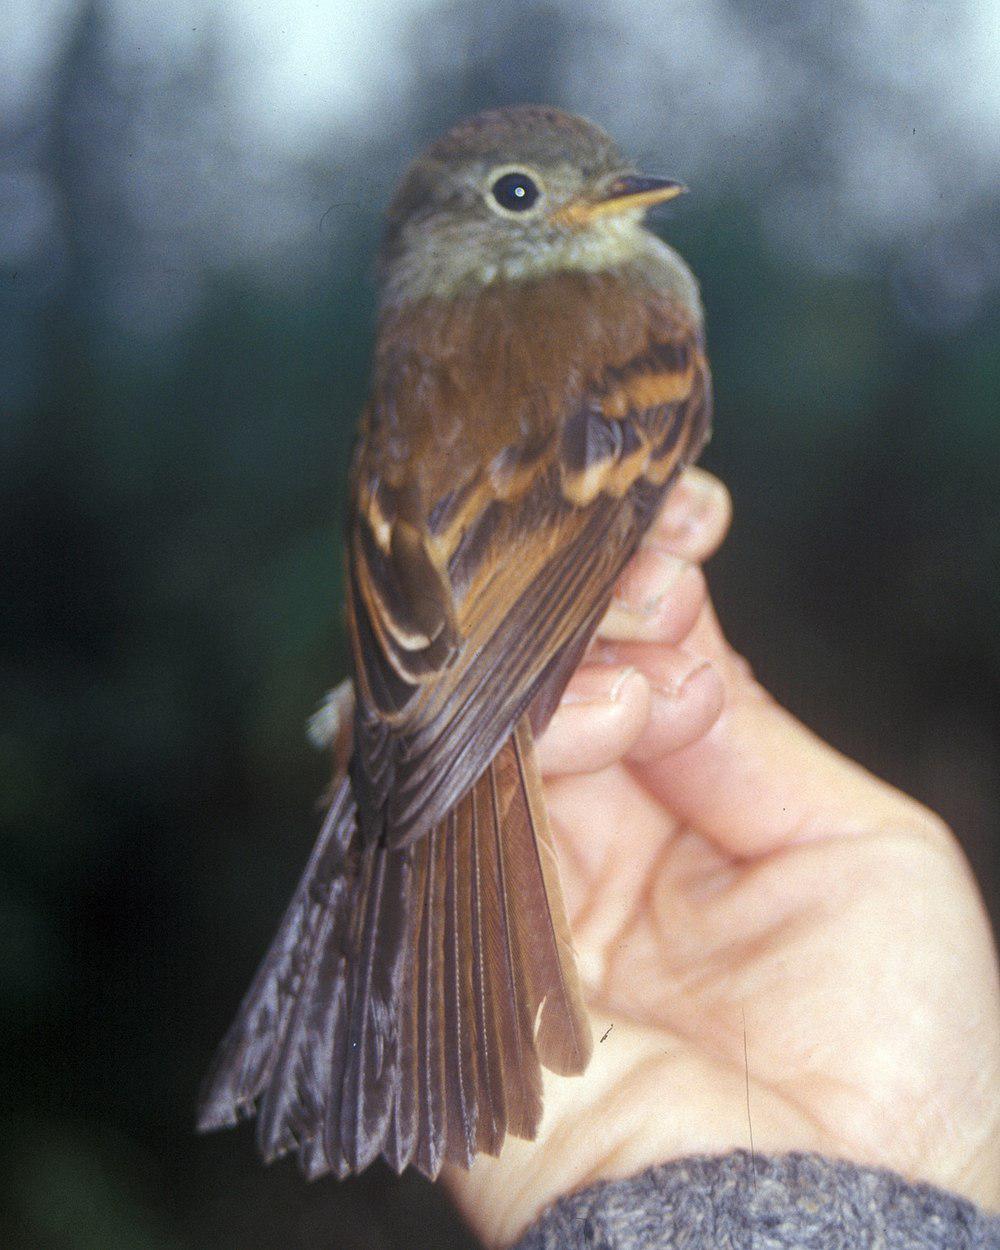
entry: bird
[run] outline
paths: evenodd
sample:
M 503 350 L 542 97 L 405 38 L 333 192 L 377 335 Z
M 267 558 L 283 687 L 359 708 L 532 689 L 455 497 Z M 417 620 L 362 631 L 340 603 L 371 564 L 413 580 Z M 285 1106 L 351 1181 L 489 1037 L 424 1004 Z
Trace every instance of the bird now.
M 266 1161 L 295 1150 L 306 1177 L 357 1174 L 380 1156 L 398 1172 L 411 1165 L 433 1180 L 446 1163 L 468 1168 L 477 1153 L 498 1154 L 507 1136 L 534 1139 L 542 1116 L 542 1067 L 567 1076 L 585 1070 L 593 1044 L 534 747 L 609 605 L 617 581 L 678 475 L 696 458 L 710 434 L 711 386 L 698 284 L 685 262 L 646 225 L 646 211 L 686 189 L 677 181 L 640 174 L 599 126 L 549 105 L 523 105 L 484 111 L 456 124 L 412 163 L 392 198 L 378 261 L 379 298 L 371 384 L 353 455 L 347 526 L 347 615 L 354 703 L 335 755 L 340 761 L 316 844 L 287 912 L 205 1080 L 197 1126 L 210 1131 L 255 1115 L 258 1147 Z

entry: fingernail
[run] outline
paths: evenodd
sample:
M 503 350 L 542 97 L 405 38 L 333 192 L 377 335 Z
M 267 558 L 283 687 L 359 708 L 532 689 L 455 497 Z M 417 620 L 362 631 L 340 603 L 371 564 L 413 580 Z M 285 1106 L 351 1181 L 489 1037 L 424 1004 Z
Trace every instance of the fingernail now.
M 644 560 L 630 566 L 619 582 L 612 603 L 623 611 L 642 616 L 655 616 L 670 596 L 679 581 L 692 566 L 689 561 L 662 551 L 652 549 L 647 552 Z M 655 571 L 649 568 L 650 558 L 656 561 Z
M 694 662 L 688 671 L 680 674 L 674 679 L 668 680 L 661 677 L 652 686 L 653 698 L 658 697 L 673 703 L 680 699 L 684 698 L 692 685 L 701 674 L 712 669 L 711 661 L 702 659 Z
M 619 702 L 629 681 L 639 672 L 633 665 L 618 669 L 603 669 L 597 666 L 579 670 L 566 690 L 561 701 L 565 705 L 574 705 L 604 703 L 614 704 Z
M 725 489 L 721 482 L 714 476 L 696 469 L 690 475 L 687 482 L 693 500 L 700 505 L 707 505 L 713 503 L 724 493 Z
M 612 685 L 608 698 L 608 702 L 617 703 L 620 699 L 627 683 L 637 674 L 637 670 L 633 667 L 629 666 L 622 670 Z
M 655 543 L 657 535 L 686 536 L 695 532 L 704 524 L 706 519 L 714 510 L 725 489 L 713 476 L 693 471 L 668 499 L 661 515 L 660 524 L 651 535 L 651 541 Z

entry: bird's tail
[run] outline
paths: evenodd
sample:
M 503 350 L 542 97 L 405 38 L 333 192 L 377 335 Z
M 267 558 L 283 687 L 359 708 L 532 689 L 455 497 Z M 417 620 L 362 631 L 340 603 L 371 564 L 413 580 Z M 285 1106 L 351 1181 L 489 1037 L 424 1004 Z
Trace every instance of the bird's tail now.
M 498 1153 L 506 1134 L 533 1138 L 541 1116 L 541 1064 L 564 1075 L 584 1070 L 593 1044 L 575 965 L 530 731 L 524 718 L 484 774 L 452 812 L 425 837 L 403 848 L 358 845 L 354 806 L 346 779 L 335 794 L 314 852 L 276 937 L 216 1058 L 203 1090 L 198 1128 L 212 1130 L 258 1112 L 258 1143 L 267 1160 L 297 1147 L 306 1174 L 359 1172 L 381 1153 L 397 1171 L 411 1163 L 433 1178 L 445 1160 L 468 1166 L 476 1152 Z

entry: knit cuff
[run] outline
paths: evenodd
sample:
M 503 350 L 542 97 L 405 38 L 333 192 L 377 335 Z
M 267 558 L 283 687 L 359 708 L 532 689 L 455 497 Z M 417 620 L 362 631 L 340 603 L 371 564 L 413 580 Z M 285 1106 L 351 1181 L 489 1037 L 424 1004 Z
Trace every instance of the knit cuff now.
M 910 1182 L 892 1172 L 801 1153 L 772 1157 L 740 1151 L 717 1157 L 691 1157 L 652 1168 L 633 1178 L 602 1183 L 564 1198 L 548 1208 L 513 1250 L 856 1250 L 860 1247 L 877 1247 L 881 1250 L 1000 1250 L 1000 1217 L 986 1214 L 969 1201 L 928 1184 Z

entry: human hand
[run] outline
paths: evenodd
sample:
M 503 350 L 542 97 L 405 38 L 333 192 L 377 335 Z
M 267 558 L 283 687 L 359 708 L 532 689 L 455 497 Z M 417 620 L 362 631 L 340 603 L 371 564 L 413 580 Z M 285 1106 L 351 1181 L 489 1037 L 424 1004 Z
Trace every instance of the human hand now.
M 510 1242 L 550 1201 L 585 1184 L 632 1174 L 669 1159 L 751 1145 L 768 1154 L 803 1149 L 883 1167 L 957 1191 L 986 1206 L 1000 1204 L 1000 1011 L 996 959 L 983 907 L 955 838 L 936 816 L 822 743 L 765 694 L 722 636 L 697 565 L 719 545 L 729 519 L 725 489 L 700 470 L 691 470 L 674 491 L 658 524 L 623 579 L 620 598 L 538 747 L 580 965 L 600 1042 L 583 1077 L 546 1076 L 545 1117 L 536 1141 L 509 1140 L 500 1158 L 479 1157 L 468 1173 L 450 1169 L 446 1181 L 473 1228 L 489 1245 Z

